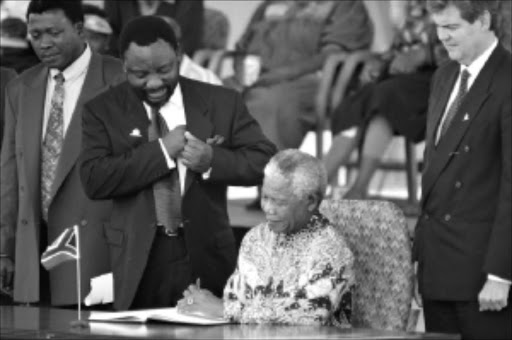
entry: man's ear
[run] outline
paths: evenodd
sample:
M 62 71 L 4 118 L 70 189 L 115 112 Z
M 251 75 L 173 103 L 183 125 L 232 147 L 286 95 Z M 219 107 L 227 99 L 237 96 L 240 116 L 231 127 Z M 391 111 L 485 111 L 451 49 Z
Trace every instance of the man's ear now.
M 481 22 L 483 28 L 490 30 L 491 26 L 491 21 L 492 21 L 490 12 L 487 10 L 485 10 L 483 14 L 479 16 L 478 20 Z
M 314 212 L 318 208 L 320 201 L 320 199 L 317 194 L 310 194 L 312 195 L 308 195 L 308 197 L 307 208 L 309 212 Z
M 84 23 L 82 22 L 78 22 L 74 24 L 74 26 L 77 32 L 80 37 L 85 39 L 84 28 Z

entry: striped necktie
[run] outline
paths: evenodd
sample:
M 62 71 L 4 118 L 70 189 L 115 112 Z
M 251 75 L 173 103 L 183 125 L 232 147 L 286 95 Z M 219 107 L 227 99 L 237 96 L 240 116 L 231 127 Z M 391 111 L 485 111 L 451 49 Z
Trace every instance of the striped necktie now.
M 447 113 L 446 112 L 446 117 L 444 121 L 440 131 L 438 143 L 442 138 L 445 134 L 452 122 L 455 116 L 459 110 L 462 103 L 468 91 L 468 81 L 470 74 L 465 68 L 460 74 L 460 85 L 456 96 Z
M 41 185 L 41 192 L 42 212 L 44 220 L 48 221 L 48 211 L 51 200 L 51 191 L 55 177 L 64 139 L 64 125 L 63 110 L 65 94 L 64 84 L 65 80 L 62 73 L 59 73 L 54 77 L 55 83 L 54 91 L 51 100 L 50 111 L 47 124 L 45 136 L 42 147 Z

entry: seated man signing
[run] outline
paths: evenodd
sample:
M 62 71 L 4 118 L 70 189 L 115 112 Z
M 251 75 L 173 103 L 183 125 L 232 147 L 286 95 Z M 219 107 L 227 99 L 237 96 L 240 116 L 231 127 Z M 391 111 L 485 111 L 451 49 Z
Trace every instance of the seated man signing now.
M 192 284 L 184 293 L 184 298 L 177 303 L 181 313 L 200 313 L 212 317 L 226 318 L 234 322 L 244 323 L 331 324 L 336 316 L 342 326 L 349 327 L 350 291 L 353 281 L 352 265 L 353 257 L 342 238 L 326 218 L 318 212 L 326 187 L 326 171 L 319 160 L 296 149 L 289 149 L 280 152 L 273 157 L 265 168 L 261 204 L 267 220 L 249 231 L 242 242 L 236 270 L 230 277 L 224 290 L 223 299 L 218 298 L 208 291 Z

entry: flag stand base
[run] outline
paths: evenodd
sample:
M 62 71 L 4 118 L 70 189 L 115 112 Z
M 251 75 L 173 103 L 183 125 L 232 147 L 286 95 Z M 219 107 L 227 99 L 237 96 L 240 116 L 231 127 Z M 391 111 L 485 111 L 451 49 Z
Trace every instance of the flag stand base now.
M 72 328 L 89 328 L 89 322 L 86 320 L 74 320 L 70 322 L 70 324 Z

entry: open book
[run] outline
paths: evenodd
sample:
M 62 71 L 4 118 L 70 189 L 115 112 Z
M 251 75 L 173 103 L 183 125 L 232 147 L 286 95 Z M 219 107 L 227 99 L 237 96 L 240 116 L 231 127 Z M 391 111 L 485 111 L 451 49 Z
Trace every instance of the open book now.
M 151 320 L 164 322 L 201 325 L 211 325 L 226 324 L 230 322 L 223 319 L 214 319 L 200 314 L 188 315 L 178 313 L 177 308 L 162 308 L 158 309 L 151 309 L 116 312 L 90 312 L 89 321 L 110 322 L 121 322 L 144 323 Z

